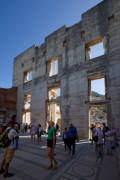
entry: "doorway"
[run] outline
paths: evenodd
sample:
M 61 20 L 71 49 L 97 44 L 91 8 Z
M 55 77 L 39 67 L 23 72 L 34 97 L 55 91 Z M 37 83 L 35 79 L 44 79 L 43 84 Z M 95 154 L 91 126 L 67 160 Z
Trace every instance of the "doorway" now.
M 102 127 L 102 125 L 104 122 L 107 126 L 107 106 L 105 105 L 93 105 L 95 106 L 90 106 L 89 109 L 89 126 L 90 128 L 92 124 L 97 125 L 101 127 Z M 89 127 L 89 138 L 91 138 L 91 132 Z
M 23 115 L 22 121 L 22 125 L 26 124 L 27 122 L 28 126 L 31 122 L 31 112 L 24 112 Z
M 52 121 L 54 122 L 55 126 L 58 125 L 58 134 L 60 134 L 61 130 L 61 114 L 60 107 L 60 103 L 53 102 L 49 102 L 48 104 L 47 102 L 47 122 Z M 48 122 L 47 124 L 47 130 L 48 128 Z

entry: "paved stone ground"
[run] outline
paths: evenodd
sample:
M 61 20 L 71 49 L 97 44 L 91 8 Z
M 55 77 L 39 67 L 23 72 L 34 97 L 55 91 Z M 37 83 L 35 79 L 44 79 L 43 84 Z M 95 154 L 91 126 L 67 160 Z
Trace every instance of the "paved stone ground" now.
M 118 180 L 118 174 L 115 156 L 110 157 L 106 155 L 104 155 L 103 159 L 97 159 L 94 150 L 94 145 L 92 145 L 86 140 L 82 140 L 77 143 L 76 148 L 76 154 L 73 158 L 67 153 L 69 152 L 64 152 L 64 147 L 63 142 L 62 142 L 60 137 L 57 138 L 57 143 L 55 152 L 56 154 L 56 158 L 58 162 L 58 168 L 55 170 L 49 170 L 47 169 L 49 161 L 48 160 L 47 156 L 46 137 L 42 137 L 43 142 L 39 145 L 35 142 L 31 141 L 30 137 L 26 136 L 27 137 L 21 137 L 20 140 L 20 145 L 19 150 L 15 151 L 15 156 L 10 166 L 10 172 L 15 174 L 15 176 L 7 179 L 16 180 L 70 180 L 108 180 L 106 179 L 113 180 Z M 3 152 L 0 152 L 0 161 L 2 158 Z M 4 179 L 2 175 L 1 174 L 0 179 L 0 180 Z

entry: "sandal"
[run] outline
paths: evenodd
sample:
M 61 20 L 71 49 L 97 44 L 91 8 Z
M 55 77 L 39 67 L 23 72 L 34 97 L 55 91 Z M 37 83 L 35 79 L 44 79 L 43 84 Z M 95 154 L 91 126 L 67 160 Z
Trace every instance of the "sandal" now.
M 57 163 L 58 164 L 56 160 L 54 164 L 54 169 L 58 168 L 57 167 Z
M 49 165 L 48 169 L 52 169 L 53 167 L 53 165 Z

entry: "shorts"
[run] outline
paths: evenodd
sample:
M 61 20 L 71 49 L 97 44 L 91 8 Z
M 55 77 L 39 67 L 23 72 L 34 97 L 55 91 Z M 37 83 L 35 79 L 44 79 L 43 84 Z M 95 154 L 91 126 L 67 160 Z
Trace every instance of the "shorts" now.
M 52 148 L 53 146 L 53 139 L 47 139 L 47 146 Z
M 40 138 L 41 137 L 41 133 L 37 133 L 37 137 Z
M 3 160 L 5 161 L 5 165 L 6 164 L 10 163 L 14 155 L 15 149 L 12 149 L 6 148 L 5 151 L 3 158 Z

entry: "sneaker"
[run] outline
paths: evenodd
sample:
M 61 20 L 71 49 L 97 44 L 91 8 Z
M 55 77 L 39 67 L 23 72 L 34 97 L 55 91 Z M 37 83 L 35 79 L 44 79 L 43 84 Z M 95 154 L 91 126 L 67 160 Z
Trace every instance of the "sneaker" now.
M 4 174 L 3 177 L 5 178 L 14 176 L 14 174 L 8 173 L 6 174 Z

